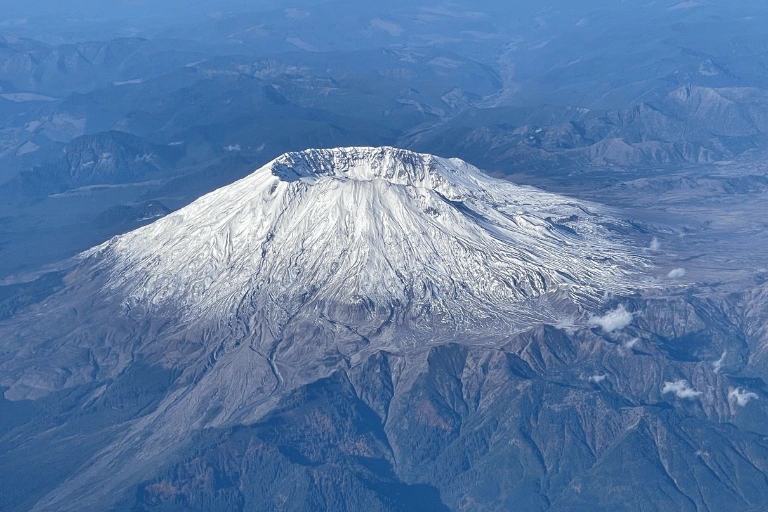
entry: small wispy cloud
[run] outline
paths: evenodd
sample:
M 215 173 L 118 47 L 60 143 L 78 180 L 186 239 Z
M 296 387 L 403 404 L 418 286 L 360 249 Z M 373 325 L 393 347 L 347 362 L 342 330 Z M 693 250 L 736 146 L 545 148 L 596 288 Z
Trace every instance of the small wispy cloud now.
M 669 278 L 674 279 L 678 279 L 684 277 L 687 271 L 683 268 L 677 268 L 672 270 L 667 274 L 668 279 Z
M 598 384 L 606 379 L 607 379 L 607 375 L 601 374 L 596 374 L 589 377 L 588 380 L 593 383 Z
M 239 144 L 235 144 L 233 145 L 229 145 L 224 148 L 226 151 L 230 152 L 237 151 L 241 151 L 241 147 Z
M 741 388 L 731 388 L 728 395 L 729 400 L 734 402 L 738 405 L 742 407 L 746 406 L 748 402 L 754 399 L 758 399 L 760 397 L 755 393 L 744 390 Z
M 557 321 L 554 325 L 556 328 L 564 331 L 569 334 L 573 334 L 577 329 L 576 320 L 574 317 L 563 317 Z
M 724 364 L 727 354 L 727 350 L 724 350 L 720 358 L 712 363 L 712 367 L 714 372 L 718 374 L 721 369 L 723 364 Z
M 638 338 L 633 338 L 620 344 L 617 348 L 618 352 L 622 355 L 624 355 L 631 351 L 637 344 L 641 340 Z
M 697 391 L 691 387 L 687 380 L 682 379 L 670 382 L 665 382 L 662 390 L 662 394 L 674 393 L 679 399 L 689 399 L 694 398 L 702 394 L 700 391 Z
M 622 329 L 631 323 L 633 317 L 632 313 L 628 312 L 622 304 L 619 307 L 603 316 L 597 316 L 590 318 L 589 323 L 592 326 L 598 326 L 607 332 L 611 332 Z
M 653 237 L 649 246 L 650 251 L 659 251 L 661 247 L 661 245 L 657 237 Z

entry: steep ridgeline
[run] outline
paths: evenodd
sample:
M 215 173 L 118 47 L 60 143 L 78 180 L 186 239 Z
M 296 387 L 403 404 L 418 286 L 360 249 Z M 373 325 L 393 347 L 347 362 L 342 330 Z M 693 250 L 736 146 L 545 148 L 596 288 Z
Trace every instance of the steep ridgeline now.
M 672 486 L 658 459 L 669 456 L 682 468 L 695 456 L 678 450 L 685 435 L 714 445 L 723 433 L 717 422 L 729 419 L 752 392 L 736 387 L 710 363 L 696 360 L 726 350 L 735 358 L 743 344 L 714 304 L 689 305 L 681 298 L 656 303 L 640 297 L 655 286 L 644 274 L 647 263 L 624 237 L 633 230 L 602 207 L 493 179 L 466 163 L 390 148 L 348 148 L 292 153 L 150 225 L 114 239 L 82 255 L 77 267 L 64 278 L 64 289 L 0 324 L 0 384 L 6 388 L 0 407 L 8 419 L 0 425 L 0 471 L 14 475 L 1 484 L 14 509 L 46 510 L 123 508 L 136 510 L 245 509 L 501 510 L 520 502 L 529 510 L 544 510 L 559 502 L 565 511 L 592 501 L 602 486 L 623 484 L 638 475 L 617 468 L 617 450 L 642 458 L 638 466 L 659 492 L 641 493 L 640 506 L 686 508 L 689 490 L 708 483 L 706 475 L 683 490 Z M 755 440 L 739 432 L 737 446 L 714 446 L 753 478 L 762 474 L 745 450 Z M 732 501 L 752 506 L 758 501 L 738 483 L 730 486 Z M 692 342 L 678 341 L 695 331 L 710 352 L 690 349 Z M 620 493 L 601 497 L 607 510 L 624 505 Z M 674 397 L 698 401 L 675 417 Z M 623 305 L 605 317 L 597 316 L 619 296 Z M 693 418 L 686 435 L 676 425 L 685 414 Z M 663 429 L 678 436 L 664 445 L 659 440 Z M 711 397 L 695 390 L 705 383 L 716 391 Z M 17 490 L 34 473 L 36 484 Z M 629 435 L 639 438 L 636 444 L 622 445 Z

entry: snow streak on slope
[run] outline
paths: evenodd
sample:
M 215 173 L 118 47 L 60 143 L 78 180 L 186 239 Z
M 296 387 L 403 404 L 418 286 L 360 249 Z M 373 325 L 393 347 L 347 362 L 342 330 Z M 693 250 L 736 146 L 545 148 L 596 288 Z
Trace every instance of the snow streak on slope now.
M 464 330 L 498 321 L 508 324 L 537 310 L 521 306 L 522 302 L 551 291 L 575 301 L 625 287 L 638 259 L 613 239 L 603 225 L 613 222 L 600 207 L 491 178 L 466 163 L 392 148 L 347 148 L 331 150 L 312 150 L 284 155 L 242 180 L 214 192 L 154 224 L 112 240 L 88 253 L 112 276 L 108 284 L 116 293 L 125 294 L 126 308 L 182 310 L 189 318 L 223 319 L 235 314 L 249 317 L 248 328 L 277 330 L 300 310 L 347 323 L 402 324 L 433 330 L 438 325 Z

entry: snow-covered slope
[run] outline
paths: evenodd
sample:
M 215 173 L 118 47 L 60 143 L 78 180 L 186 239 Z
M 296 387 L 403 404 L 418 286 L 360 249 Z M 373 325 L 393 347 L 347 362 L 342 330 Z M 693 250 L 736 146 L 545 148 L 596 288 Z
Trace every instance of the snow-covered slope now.
M 108 286 L 126 296 L 126 307 L 181 310 L 190 317 L 224 318 L 246 308 L 254 321 L 279 331 L 281 322 L 304 308 L 345 323 L 363 319 L 381 325 L 397 317 L 414 326 L 432 329 L 438 324 L 465 330 L 500 318 L 506 323 L 526 312 L 520 302 L 553 290 L 577 299 L 622 288 L 637 259 L 611 239 L 603 225 L 611 220 L 596 206 L 493 179 L 466 163 L 392 148 L 347 148 L 286 154 L 241 180 L 203 197 L 182 210 L 144 228 L 112 240 L 87 254 L 112 276 Z

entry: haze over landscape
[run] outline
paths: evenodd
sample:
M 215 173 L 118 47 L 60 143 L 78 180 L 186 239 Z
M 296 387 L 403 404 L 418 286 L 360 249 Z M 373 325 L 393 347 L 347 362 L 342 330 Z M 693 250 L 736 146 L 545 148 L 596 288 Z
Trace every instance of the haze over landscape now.
M 0 9 L 0 491 L 0 511 L 149 510 L 605 511 L 622 510 L 755 511 L 768 509 L 768 36 L 768 6 L 763 2 L 593 0 L 536 2 L 462 1 L 365 3 L 346 1 L 130 1 L 116 6 L 93 0 L 30 0 Z

